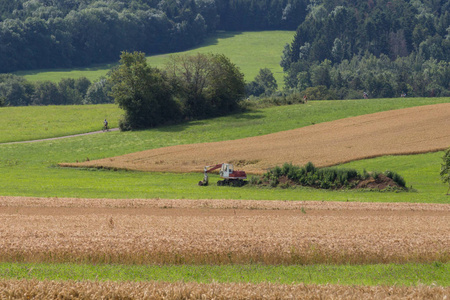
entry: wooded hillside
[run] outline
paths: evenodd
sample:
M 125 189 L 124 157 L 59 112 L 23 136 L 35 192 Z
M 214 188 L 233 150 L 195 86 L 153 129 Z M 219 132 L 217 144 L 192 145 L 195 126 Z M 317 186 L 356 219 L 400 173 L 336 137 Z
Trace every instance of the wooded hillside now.
M 335 93 L 335 98 L 361 98 L 364 90 L 372 97 L 397 97 L 401 95 L 416 96 L 450 96 L 450 0 L 429 0 L 413 1 L 397 0 L 393 1 L 383 0 L 354 1 L 340 0 L 333 1 L 329 0 L 319 1 L 312 0 L 308 6 L 308 15 L 303 23 L 298 27 L 295 38 L 291 45 L 286 45 L 281 64 L 289 74 L 285 83 L 291 88 L 304 90 L 310 87 L 323 86 Z
M 104 1 L 88 0 L 15 0 L 0 2 L 0 73 L 46 68 L 68 68 L 117 61 L 122 51 L 142 51 L 149 55 L 184 50 L 199 44 L 207 36 L 217 30 L 251 30 L 298 29 L 292 43 L 285 46 L 280 63 L 286 72 L 285 85 L 289 91 L 308 95 L 308 99 L 344 99 L 361 98 L 367 94 L 369 98 L 409 96 L 450 96 L 450 0 L 373 0 L 361 1 L 339 0 L 161 0 Z M 0 104 L 11 105 L 4 93 L 0 93 Z
M 98 63 L 117 61 L 121 51 L 141 51 L 151 54 L 184 50 L 201 42 L 206 35 L 218 29 L 233 30 L 243 30 L 296 29 L 306 15 L 306 0 L 249 1 L 215 0 L 190 0 L 186 1 L 166 0 L 103 1 L 87 0 L 63 0 L 59 1 L 43 0 L 17 0 L 0 2 L 0 73 L 28 69 L 81 66 Z

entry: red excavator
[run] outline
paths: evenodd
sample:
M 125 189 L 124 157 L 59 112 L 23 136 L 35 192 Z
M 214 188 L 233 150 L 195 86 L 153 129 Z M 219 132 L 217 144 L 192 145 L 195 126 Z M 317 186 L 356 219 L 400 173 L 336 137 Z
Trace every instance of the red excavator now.
M 244 185 L 247 181 L 243 181 L 247 178 L 245 171 L 235 171 L 232 164 L 221 163 L 223 164 L 218 164 L 214 166 L 205 166 L 204 171 L 204 177 L 203 181 L 199 181 L 198 186 L 208 186 L 208 173 L 220 168 L 219 175 L 220 173 L 220 177 L 224 179 L 217 182 L 217 186 L 223 186 L 227 185 L 236 186 L 240 186 Z

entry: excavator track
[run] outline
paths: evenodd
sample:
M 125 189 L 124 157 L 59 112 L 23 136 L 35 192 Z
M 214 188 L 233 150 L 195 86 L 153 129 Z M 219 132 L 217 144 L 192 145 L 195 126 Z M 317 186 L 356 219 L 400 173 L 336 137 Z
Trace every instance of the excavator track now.
M 229 186 L 240 187 L 244 185 L 245 185 L 246 181 L 245 181 L 241 179 L 226 179 L 224 180 L 219 180 L 217 183 L 218 186 Z

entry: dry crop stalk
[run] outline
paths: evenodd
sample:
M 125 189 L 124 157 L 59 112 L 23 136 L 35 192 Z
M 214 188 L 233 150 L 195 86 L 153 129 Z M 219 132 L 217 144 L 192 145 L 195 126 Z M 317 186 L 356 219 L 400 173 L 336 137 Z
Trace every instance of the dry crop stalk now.
M 450 261 L 450 230 L 450 205 L 350 203 L 290 202 L 277 201 L 163 200 L 58 199 L 2 197 L 2 210 L 0 228 L 0 261 L 112 263 L 137 264 L 157 263 L 166 264 L 213 264 L 246 263 L 280 264 L 349 263 L 354 264 Z M 16 213 L 19 206 L 22 213 Z M 307 213 L 301 213 L 302 206 Z
M 170 283 L 164 282 L 132 282 L 92 281 L 60 281 L 12 280 L 0 279 L 0 299 L 15 299 L 142 299 L 163 299 L 167 300 L 178 299 L 302 299 L 430 299 L 443 299 L 450 294 L 450 287 L 426 286 L 401 287 L 397 286 L 361 286 L 317 285 L 294 284 L 290 285 L 267 283 L 256 284 L 244 283 L 203 283 L 181 282 Z

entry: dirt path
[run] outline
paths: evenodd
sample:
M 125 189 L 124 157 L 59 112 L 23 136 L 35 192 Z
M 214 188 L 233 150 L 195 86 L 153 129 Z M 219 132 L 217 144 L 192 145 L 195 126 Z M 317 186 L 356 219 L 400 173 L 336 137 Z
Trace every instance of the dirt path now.
M 68 138 L 83 136 L 101 133 L 105 132 L 101 130 L 99 131 L 89 132 L 87 133 L 77 134 L 59 137 L 49 138 L 41 139 L 26 141 L 10 142 L 4 143 L 0 143 L 0 145 L 17 144 L 26 143 L 30 143 L 46 141 L 56 140 Z M 113 129 L 109 129 L 109 131 L 119 131 L 119 128 L 111 128 Z
M 204 166 L 225 162 L 233 163 L 238 167 L 250 173 L 262 173 L 268 168 L 288 162 L 298 165 L 303 165 L 310 161 L 317 166 L 329 166 L 356 160 L 388 155 L 424 153 L 443 150 L 450 146 L 450 103 L 445 103 L 383 112 L 343 119 L 282 132 L 237 140 L 209 143 L 174 146 L 139 152 L 112 158 L 74 164 L 60 164 L 64 166 L 106 167 L 148 171 L 191 172 L 201 172 Z

